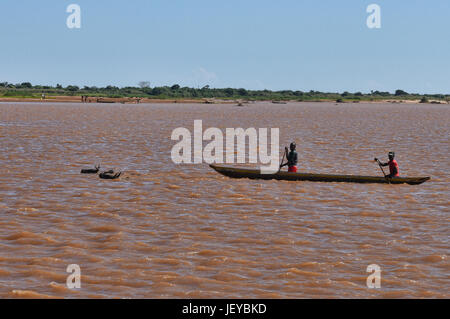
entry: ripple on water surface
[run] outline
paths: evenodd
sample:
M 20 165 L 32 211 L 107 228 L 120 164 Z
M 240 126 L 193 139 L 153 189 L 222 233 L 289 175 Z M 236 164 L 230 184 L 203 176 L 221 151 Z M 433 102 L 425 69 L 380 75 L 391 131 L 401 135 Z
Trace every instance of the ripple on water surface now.
M 0 108 L 0 164 L 2 168 L 0 181 L 0 296 L 9 298 L 100 297 L 200 298 L 223 297 L 235 298 L 366 297 L 401 298 L 407 297 L 448 298 L 449 246 L 449 133 L 450 109 L 444 105 L 423 105 L 296 103 L 275 106 L 269 103 L 253 103 L 242 109 L 227 105 L 189 105 L 177 104 L 139 105 L 26 104 L 1 103 Z M 396 151 L 401 173 L 410 176 L 430 175 L 432 180 L 420 186 L 239 180 L 234 180 L 218 175 L 206 165 L 174 165 L 170 159 L 172 130 L 181 126 L 193 130 L 194 119 L 203 119 L 204 129 L 211 127 L 280 127 L 281 146 L 297 140 L 301 171 L 343 174 L 380 175 L 379 167 L 372 162 L 374 157 L 384 158 L 389 150 Z M 102 181 L 95 175 L 80 175 L 80 170 L 98 164 L 104 169 L 122 169 L 124 173 L 118 181 Z M 66 268 L 70 264 L 79 264 L 82 270 L 82 290 L 75 291 L 65 288 Z M 378 291 L 366 289 L 367 265 L 376 263 L 382 268 L 382 289 Z

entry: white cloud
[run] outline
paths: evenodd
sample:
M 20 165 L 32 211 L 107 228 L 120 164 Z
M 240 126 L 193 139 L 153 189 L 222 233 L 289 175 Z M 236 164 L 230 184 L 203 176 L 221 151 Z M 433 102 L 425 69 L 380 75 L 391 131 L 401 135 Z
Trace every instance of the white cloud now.
M 199 67 L 199 68 L 193 71 L 193 76 L 191 80 L 192 84 L 197 87 L 201 87 L 207 85 L 208 85 L 212 86 L 217 85 L 218 79 L 217 75 L 213 72 L 211 72 L 207 70 L 203 67 Z
M 241 80 L 240 82 L 242 87 L 246 89 L 255 90 L 262 90 L 267 89 L 267 85 L 265 85 L 262 81 L 258 80 Z

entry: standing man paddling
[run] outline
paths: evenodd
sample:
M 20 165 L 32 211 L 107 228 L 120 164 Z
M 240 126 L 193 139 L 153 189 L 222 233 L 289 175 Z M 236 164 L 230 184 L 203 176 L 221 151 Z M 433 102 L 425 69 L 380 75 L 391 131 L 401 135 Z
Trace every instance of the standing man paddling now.
M 287 162 L 283 164 L 283 162 L 280 166 L 280 169 L 285 166 L 287 165 L 288 167 L 288 172 L 292 172 L 296 173 L 297 171 L 298 155 L 296 151 L 296 146 L 295 142 L 292 142 L 290 145 L 290 152 L 288 152 L 288 148 L 286 146 L 285 149 L 285 154 L 287 154 Z
M 381 163 L 376 157 L 375 159 L 379 164 L 381 166 L 389 166 L 390 174 L 385 176 L 388 178 L 399 177 L 399 168 L 398 164 L 394 158 L 395 158 L 395 152 L 389 152 L 388 154 L 389 162 L 385 163 Z

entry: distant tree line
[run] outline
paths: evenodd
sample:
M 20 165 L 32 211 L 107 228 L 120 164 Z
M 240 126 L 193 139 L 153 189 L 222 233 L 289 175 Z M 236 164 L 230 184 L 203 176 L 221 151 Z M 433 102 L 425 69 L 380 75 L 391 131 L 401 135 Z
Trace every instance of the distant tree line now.
M 52 86 L 33 85 L 29 82 L 24 82 L 19 84 L 15 84 L 4 82 L 0 82 L 0 96 L 38 96 L 43 93 L 49 96 L 65 96 L 84 95 L 102 97 L 136 97 L 166 99 L 188 98 L 195 99 L 210 99 L 214 98 L 221 99 L 264 100 L 295 100 L 302 101 L 325 100 L 337 100 L 342 101 L 347 100 L 351 101 L 384 99 L 388 98 L 399 99 L 420 99 L 423 97 L 433 99 L 446 100 L 450 100 L 450 95 L 439 94 L 429 95 L 424 95 L 413 93 L 408 93 L 402 90 L 397 90 L 393 93 L 388 92 L 372 91 L 368 93 L 355 92 L 331 93 L 317 91 L 283 90 L 279 91 L 263 90 L 249 90 L 242 88 L 211 88 L 207 85 L 201 88 L 182 87 L 179 85 L 151 87 L 150 82 L 142 81 L 135 87 L 128 86 L 120 88 L 116 86 L 109 85 L 105 87 L 87 86 L 81 87 L 74 85 L 69 85 L 65 87 L 59 84 Z

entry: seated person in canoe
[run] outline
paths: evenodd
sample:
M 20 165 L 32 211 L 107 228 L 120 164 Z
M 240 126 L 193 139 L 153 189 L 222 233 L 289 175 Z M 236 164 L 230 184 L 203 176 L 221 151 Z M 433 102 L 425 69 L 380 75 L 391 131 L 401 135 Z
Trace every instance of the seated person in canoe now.
M 285 149 L 285 154 L 287 154 L 287 162 L 283 164 L 283 162 L 280 166 L 280 169 L 285 166 L 288 166 L 288 172 L 292 172 L 296 173 L 297 171 L 298 155 L 296 151 L 296 145 L 294 142 L 290 144 L 290 152 L 288 152 L 288 148 L 286 146 Z
M 386 175 L 387 178 L 399 177 L 399 168 L 398 164 L 394 158 L 395 158 L 395 152 L 389 152 L 388 155 L 389 160 L 387 163 L 383 163 L 381 162 L 376 158 L 375 159 L 379 164 L 381 166 L 389 166 L 390 174 Z

